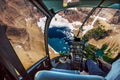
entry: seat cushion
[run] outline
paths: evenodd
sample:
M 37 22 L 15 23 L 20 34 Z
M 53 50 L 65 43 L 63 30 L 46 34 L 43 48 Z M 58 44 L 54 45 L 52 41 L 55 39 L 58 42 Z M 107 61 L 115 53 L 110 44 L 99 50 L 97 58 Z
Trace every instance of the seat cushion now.
M 52 71 L 47 71 L 44 70 L 42 71 L 37 72 L 36 76 L 35 74 L 35 80 L 105 80 L 103 77 L 95 75 L 83 75 L 75 74 L 67 73 Z
M 120 80 L 120 79 L 118 79 L 120 75 L 120 59 L 119 59 L 112 64 L 112 68 L 105 78 L 108 80 Z
M 51 71 L 61 72 L 66 73 L 76 74 L 80 74 L 81 73 L 77 70 L 70 70 L 60 69 L 52 68 Z

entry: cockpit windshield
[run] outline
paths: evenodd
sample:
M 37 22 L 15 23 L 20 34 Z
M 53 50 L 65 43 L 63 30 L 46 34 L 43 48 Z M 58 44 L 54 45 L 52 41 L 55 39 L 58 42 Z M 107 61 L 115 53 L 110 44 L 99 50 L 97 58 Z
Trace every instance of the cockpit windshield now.
M 69 8 L 63 11 L 61 11 L 54 16 L 51 22 L 49 27 L 48 38 L 49 45 L 54 49 L 54 54 L 52 55 L 56 54 L 65 55 L 70 54 L 70 46 L 74 40 L 74 39 L 76 36 L 80 38 L 84 43 L 85 47 L 83 51 L 86 56 L 92 59 L 95 59 L 96 56 L 102 58 L 111 63 L 113 60 L 119 56 L 119 48 L 120 50 L 119 40 L 117 36 L 119 36 L 119 29 L 120 19 L 119 21 L 120 10 L 116 9 L 102 8 L 97 8 L 87 21 L 85 23 L 83 27 L 81 27 L 85 19 L 88 15 L 92 9 L 93 8 L 85 7 L 77 7 L 73 8 Z M 78 36 L 77 35 L 80 30 L 80 32 Z M 51 54 L 51 51 L 50 52 Z

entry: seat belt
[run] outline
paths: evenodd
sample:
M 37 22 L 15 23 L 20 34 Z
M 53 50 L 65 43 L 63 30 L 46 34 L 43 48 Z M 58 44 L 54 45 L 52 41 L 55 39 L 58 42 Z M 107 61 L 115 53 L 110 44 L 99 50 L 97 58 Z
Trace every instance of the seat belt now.
M 1 26 L 0 24 L 0 55 L 6 62 L 10 62 L 11 65 L 18 71 L 21 76 L 22 76 L 23 80 L 31 80 L 28 74 L 23 66 L 21 62 L 16 54 L 16 53 L 13 48 L 8 39 L 6 35 L 6 32 L 7 26 L 3 25 L 5 26 Z

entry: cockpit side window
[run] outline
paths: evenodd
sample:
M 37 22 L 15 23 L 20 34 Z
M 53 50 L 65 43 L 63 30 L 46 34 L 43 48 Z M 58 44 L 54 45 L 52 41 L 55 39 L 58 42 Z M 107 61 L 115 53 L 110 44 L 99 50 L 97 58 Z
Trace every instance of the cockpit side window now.
M 28 1 L 22 0 L 14 0 L 10 1 L 8 0 L 4 2 L 4 0 L 3 0 L 3 4 L 0 4 L 3 6 L 0 6 L 1 7 L 0 10 L 3 10 L 1 11 L 0 12 L 0 20 L 5 24 L 8 26 L 7 33 L 6 33 L 8 38 L 12 45 L 15 51 L 22 63 L 26 70 L 27 69 L 29 68 L 38 61 L 46 56 L 45 48 L 44 37 L 44 30 L 46 18 L 44 19 L 44 23 L 41 24 L 43 25 L 39 25 L 41 18 L 46 16 L 39 11 L 38 12 L 37 8 Z

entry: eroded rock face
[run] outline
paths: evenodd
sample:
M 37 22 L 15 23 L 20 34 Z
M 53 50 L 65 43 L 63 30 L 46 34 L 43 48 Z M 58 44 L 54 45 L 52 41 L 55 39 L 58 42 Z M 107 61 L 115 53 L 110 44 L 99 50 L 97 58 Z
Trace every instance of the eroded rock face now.
M 18 28 L 12 27 L 8 27 L 7 31 L 7 35 L 10 40 L 13 44 L 17 44 L 22 46 L 24 50 L 30 50 L 30 47 L 29 40 L 30 42 L 29 38 L 29 34 L 25 28 Z M 26 46 L 26 47 L 25 48 L 25 46 Z
M 17 43 L 22 45 L 29 42 L 29 40 L 27 39 L 29 39 L 31 35 L 28 35 L 32 32 L 28 31 L 32 28 L 30 27 L 37 27 L 37 24 L 36 23 L 39 18 L 40 18 L 40 14 L 36 11 L 38 10 L 32 6 L 29 2 L 25 2 L 24 0 L 2 0 L 0 3 L 1 3 L 0 10 L 1 11 L 0 14 L 1 15 L 0 18 L 1 21 L 8 26 L 7 34 L 9 39 L 10 39 L 12 43 Z M 43 36 L 40 37 L 43 38 Z M 42 34 L 41 31 L 40 33 Z
M 22 28 L 18 29 L 20 28 L 15 28 L 11 27 L 10 29 L 9 27 L 7 32 L 8 36 L 11 36 L 18 37 L 18 39 L 22 37 L 26 37 L 27 34 L 28 36 L 28 34 L 25 28 Z
M 117 9 L 105 8 L 102 9 L 99 14 L 98 14 L 99 10 L 99 8 L 97 8 L 93 14 L 94 15 L 90 15 L 92 16 L 88 19 L 91 19 L 87 21 L 89 22 L 94 20 L 91 18 L 93 18 L 98 15 L 100 17 L 102 18 L 106 18 L 106 22 L 108 22 L 110 24 L 116 24 L 120 23 L 120 10 Z M 65 11 L 60 13 L 60 14 L 64 14 L 64 18 L 68 19 L 70 23 L 71 22 L 78 21 L 83 22 L 86 17 L 87 17 L 89 13 L 92 9 L 93 8 L 78 7 L 80 8 L 75 8 L 78 10 L 70 9 L 69 9 Z
M 118 10 L 113 17 L 113 19 L 111 21 L 112 24 L 120 24 L 120 10 Z

